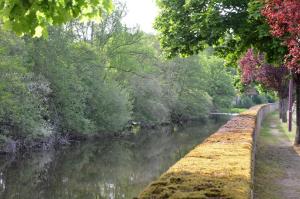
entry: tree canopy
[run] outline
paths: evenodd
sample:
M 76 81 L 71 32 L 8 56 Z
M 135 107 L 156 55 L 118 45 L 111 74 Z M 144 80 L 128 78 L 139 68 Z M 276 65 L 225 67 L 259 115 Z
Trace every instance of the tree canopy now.
M 287 66 L 295 72 L 300 73 L 300 67 L 299 63 L 300 59 L 300 49 L 299 45 L 300 25 L 299 23 L 300 19 L 300 12 L 299 14 L 300 6 L 300 2 L 296 0 L 272 0 L 267 2 L 262 12 L 265 17 L 266 17 L 271 28 L 271 31 L 274 36 L 280 38 L 284 40 L 284 44 L 288 47 L 288 52 L 286 55 L 286 60 Z
M 0 20 L 7 28 L 11 29 L 19 35 L 28 34 L 32 36 L 39 37 L 43 35 L 47 35 L 47 27 L 50 25 L 60 25 L 74 19 L 90 19 L 99 21 L 104 13 L 112 11 L 113 6 L 111 0 L 55 0 L 50 1 L 30 0 L 0 0 Z
M 160 13 L 156 21 L 155 26 L 159 33 L 161 45 L 167 57 L 173 57 L 177 55 L 186 56 L 196 54 L 207 46 L 214 46 L 219 55 L 226 57 L 226 61 L 232 65 L 236 65 L 237 61 L 241 55 L 247 51 L 247 49 L 252 48 L 266 53 L 267 58 L 272 62 L 283 62 L 282 57 L 287 51 L 279 39 L 272 37 L 269 31 L 269 27 L 265 19 L 261 14 L 261 10 L 264 5 L 262 1 L 256 0 L 231 0 L 227 1 L 219 0 L 207 1 L 209 0 L 169 1 L 164 1 L 160 0 L 158 4 L 160 8 Z

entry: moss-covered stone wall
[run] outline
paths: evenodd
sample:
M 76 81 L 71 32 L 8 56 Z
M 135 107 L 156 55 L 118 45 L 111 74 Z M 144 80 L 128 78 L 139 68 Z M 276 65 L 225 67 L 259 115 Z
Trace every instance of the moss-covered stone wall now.
M 157 180 L 152 183 L 140 194 L 138 198 L 143 199 L 163 199 L 190 198 L 205 199 L 209 198 L 236 199 L 245 199 L 252 198 L 253 179 L 255 150 L 255 144 L 256 136 L 259 131 L 261 122 L 266 114 L 276 109 L 277 104 L 269 104 L 256 106 L 248 110 L 233 118 L 222 127 L 214 134 L 208 138 L 201 144 L 196 147 L 183 158 L 174 165 Z

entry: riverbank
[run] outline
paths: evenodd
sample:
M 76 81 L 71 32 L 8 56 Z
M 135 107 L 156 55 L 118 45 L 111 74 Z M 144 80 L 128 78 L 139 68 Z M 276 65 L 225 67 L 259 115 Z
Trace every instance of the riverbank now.
M 153 129 L 142 130 L 138 133 L 128 136 L 120 138 L 110 138 L 98 140 L 90 140 L 48 151 L 38 151 L 15 156 L 11 155 L 4 156 L 0 156 L 0 198 L 14 198 L 18 197 L 23 199 L 52 198 L 58 199 L 75 198 L 93 199 L 100 198 L 132 199 L 153 180 L 158 177 L 173 164 L 181 158 L 195 146 L 208 137 L 227 121 L 217 122 L 210 119 L 206 124 L 194 123 L 174 129 L 169 126 Z
M 30 153 L 34 151 L 47 151 L 70 145 L 78 143 L 88 142 L 93 141 L 110 140 L 119 139 L 126 139 L 142 131 L 153 130 L 158 130 L 161 128 L 165 127 L 173 129 L 177 129 L 181 127 L 188 126 L 194 123 L 202 124 L 203 125 L 211 123 L 212 121 L 217 122 L 227 121 L 229 116 L 219 116 L 214 118 L 206 119 L 201 119 L 187 120 L 181 121 L 177 123 L 164 123 L 158 124 L 150 123 L 134 122 L 124 129 L 124 130 L 116 132 L 101 132 L 92 134 L 76 133 L 54 133 L 49 136 L 45 137 L 36 137 L 12 138 L 4 136 L 0 137 L 0 154 L 9 154 L 26 153 Z
M 269 198 L 276 199 L 298 199 L 300 195 L 300 147 L 294 147 L 293 144 L 295 133 L 295 128 L 291 133 L 287 131 L 287 124 L 281 123 L 278 117 L 278 111 L 268 116 L 262 126 L 261 132 L 258 139 L 258 144 L 255 169 L 255 189 L 254 199 L 261 199 Z

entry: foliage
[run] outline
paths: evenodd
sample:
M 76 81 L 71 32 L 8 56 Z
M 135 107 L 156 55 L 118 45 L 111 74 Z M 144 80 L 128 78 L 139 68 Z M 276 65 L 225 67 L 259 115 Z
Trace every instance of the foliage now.
M 299 118 L 300 110 L 300 105 L 299 78 L 299 65 L 300 55 L 299 38 L 300 28 L 299 24 L 300 16 L 299 14 L 300 2 L 296 0 L 285 0 L 281 1 L 275 0 L 267 1 L 262 13 L 266 18 L 271 29 L 273 36 L 277 37 L 283 40 L 289 51 L 286 53 L 285 60 L 287 66 L 293 74 L 294 81 L 296 84 L 296 105 L 297 113 L 296 122 L 297 130 L 295 140 L 295 144 L 300 144 L 299 128 L 300 130 L 300 116 Z
M 160 6 L 161 10 L 160 14 L 156 21 L 155 28 L 161 33 L 160 36 L 161 45 L 169 58 L 179 54 L 183 56 L 194 54 L 198 54 L 199 50 L 203 50 L 208 43 L 210 45 L 218 43 L 219 39 L 225 37 L 229 29 L 235 30 L 242 28 L 242 24 L 247 23 L 247 1 L 243 0 L 235 1 L 219 1 L 217 0 L 211 1 L 193 0 L 187 1 L 182 0 L 178 1 L 159 1 L 158 5 Z
M 269 32 L 269 28 L 263 16 L 261 16 L 260 11 L 263 6 L 262 2 L 258 0 L 238 0 L 222 1 L 218 0 L 210 1 L 195 0 L 185 1 L 159 1 L 159 5 L 161 9 L 160 14 L 156 20 L 155 28 L 159 31 L 161 45 L 167 56 L 168 57 L 173 57 L 177 55 L 185 56 L 195 54 L 202 50 L 208 45 L 213 46 L 217 49 L 218 55 L 225 57 L 228 64 L 235 65 L 240 55 L 244 53 L 248 48 L 253 47 L 258 49 L 259 51 L 267 53 L 268 60 L 275 61 L 282 61 L 282 56 L 286 52 L 285 48 L 281 46 L 280 40 L 272 37 Z
M 255 105 L 270 103 L 274 102 L 272 97 L 271 96 L 266 94 L 252 95 L 251 96 L 243 94 L 244 95 L 241 95 L 239 99 L 235 105 L 234 107 L 237 108 L 247 109 Z
M 286 98 L 288 93 L 287 94 L 288 77 L 289 73 L 288 69 L 284 66 L 280 66 L 276 67 L 267 63 L 264 57 L 261 53 L 256 55 L 253 49 L 249 49 L 244 56 L 240 59 L 240 64 L 242 75 L 242 82 L 246 84 L 256 83 L 261 84 L 264 88 L 278 92 L 279 96 L 282 98 Z
M 241 108 L 249 108 L 255 105 L 251 97 L 250 96 L 242 95 L 240 100 L 238 104 L 237 103 L 236 107 Z
M 20 38 L 11 33 L 1 30 L 0 40 L 1 44 L 0 53 L 1 57 L 0 66 L 1 74 L 10 74 L 6 79 L 2 77 L 0 87 L 3 91 L 0 97 L 0 120 L 9 119 L 12 128 L 0 129 L 0 133 L 12 137 L 15 131 L 19 134 L 14 139 L 40 135 L 50 136 L 54 134 L 58 137 L 62 135 L 89 135 L 120 131 L 129 125 L 131 121 L 147 124 L 157 124 L 173 122 L 179 122 L 183 120 L 208 118 L 210 111 L 221 111 L 230 108 L 235 92 L 231 81 L 232 77 L 231 71 L 224 68 L 224 60 L 213 56 L 213 50 L 209 49 L 199 55 L 184 59 L 177 57 L 172 60 L 164 60 L 156 36 L 148 35 L 136 29 L 129 29 L 122 24 L 121 20 L 124 15 L 124 8 L 122 4 L 116 4 L 117 6 L 112 15 L 104 15 L 103 21 L 99 24 L 91 22 L 85 23 L 76 20 L 59 27 L 48 27 L 48 39 L 26 37 Z M 15 112 L 9 113 L 9 109 Z
M 266 17 L 269 24 L 271 28 L 272 34 L 276 37 L 282 38 L 285 42 L 288 48 L 288 52 L 286 56 L 286 63 L 288 68 L 293 70 L 299 74 L 299 66 L 300 54 L 299 39 L 300 27 L 299 23 L 300 17 L 299 11 L 300 7 L 300 2 L 296 0 L 272 0 L 267 2 L 263 10 L 262 9 L 262 14 Z
M 23 49 L 23 43 L 8 36 L 9 35 L 5 33 L 0 36 L 1 49 L 0 50 L 0 94 L 1 92 L 0 101 L 0 134 L 3 136 L 22 137 L 42 135 L 44 133 L 43 129 L 47 126 L 47 122 L 42 118 L 47 116 L 47 107 L 45 106 L 45 97 L 50 91 L 47 82 L 40 83 L 41 78 L 30 73 L 23 67 L 21 57 Z
M 170 118 L 170 110 L 163 99 L 163 89 L 158 80 L 154 78 L 149 79 L 145 79 L 140 77 L 133 77 L 131 80 L 130 85 L 132 92 L 134 111 L 134 119 L 138 121 L 142 121 L 146 123 L 149 122 L 153 122 L 157 123 L 162 122 L 169 122 Z
M 50 82 L 53 91 L 50 98 L 54 123 L 59 126 L 61 131 L 76 133 L 93 133 L 106 130 L 121 130 L 129 119 L 131 114 L 128 96 L 125 91 L 119 88 L 115 82 L 111 81 L 105 81 L 103 78 L 104 71 L 101 61 L 93 48 L 89 44 L 81 43 L 73 43 L 71 38 L 66 33 L 61 30 L 53 30 L 49 36 L 49 41 L 39 40 L 33 40 L 33 48 L 29 53 L 32 58 L 32 70 L 43 74 Z
M 267 97 L 266 97 L 262 95 L 255 95 L 254 97 L 253 95 L 252 101 L 256 104 L 261 104 L 268 103 L 268 101 Z
M 73 19 L 79 18 L 84 19 L 90 19 L 99 20 L 104 13 L 112 10 L 112 0 L 80 0 L 66 1 L 62 0 L 52 1 L 41 1 L 7 0 L 0 0 L 0 19 L 6 27 L 10 28 L 19 35 L 26 33 L 36 37 L 39 37 L 43 35 L 47 35 L 47 25 L 60 25 L 69 21 Z
M 206 84 L 206 88 L 208 89 L 208 93 L 212 98 L 213 105 L 215 111 L 225 111 L 229 108 L 231 107 L 232 102 L 232 98 L 235 94 L 235 90 L 233 86 L 232 78 L 233 76 L 229 70 L 224 67 L 224 60 L 212 55 L 212 54 L 207 51 L 204 53 L 205 54 L 200 56 L 200 64 L 202 64 L 205 68 L 205 76 L 208 80 Z

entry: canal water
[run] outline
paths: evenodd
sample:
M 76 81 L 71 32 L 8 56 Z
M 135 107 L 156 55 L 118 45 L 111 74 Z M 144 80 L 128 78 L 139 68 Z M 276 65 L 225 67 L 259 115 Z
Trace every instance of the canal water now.
M 140 191 L 152 181 L 157 178 L 173 164 L 183 156 L 190 150 L 218 129 L 226 120 L 216 122 L 212 120 L 204 124 L 191 124 L 185 127 L 174 127 L 168 126 L 153 130 L 144 130 L 126 138 L 118 139 L 106 139 L 78 144 L 72 145 L 59 150 L 53 151 L 33 153 L 21 157 L 5 156 L 0 157 L 0 198 L 3 199 L 131 199 L 137 196 Z

